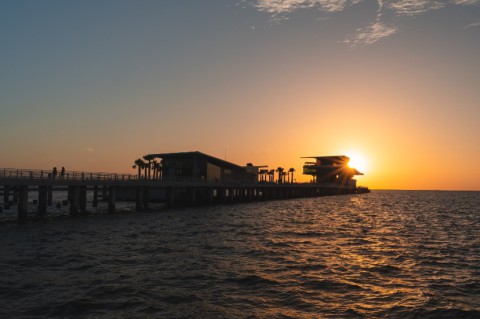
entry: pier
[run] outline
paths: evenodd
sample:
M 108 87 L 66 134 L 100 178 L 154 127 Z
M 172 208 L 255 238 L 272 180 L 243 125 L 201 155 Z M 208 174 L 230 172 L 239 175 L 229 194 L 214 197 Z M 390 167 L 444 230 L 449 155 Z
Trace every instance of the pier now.
M 138 175 L 126 174 L 79 172 L 68 172 L 61 178 L 57 176 L 53 179 L 47 170 L 9 169 L 0 169 L 0 194 L 3 200 L 3 205 L 0 212 L 7 207 L 16 205 L 18 221 L 22 222 L 26 220 L 28 213 L 29 193 L 37 192 L 39 198 L 34 203 L 38 217 L 44 217 L 48 216 L 48 209 L 52 204 L 53 193 L 60 191 L 67 192 L 68 196 L 67 205 L 71 216 L 84 214 L 87 210 L 87 191 L 94 193 L 90 203 L 92 207 L 97 207 L 99 200 L 108 203 L 108 212 L 115 212 L 117 200 L 134 202 L 136 211 L 144 211 L 149 209 L 149 204 L 153 202 L 162 203 L 169 207 L 207 205 L 263 201 L 362 193 L 368 192 L 367 188 L 351 187 L 326 183 L 283 183 L 226 181 L 220 182 L 208 181 L 203 179 L 179 178 L 166 180 L 152 179 L 145 179 Z

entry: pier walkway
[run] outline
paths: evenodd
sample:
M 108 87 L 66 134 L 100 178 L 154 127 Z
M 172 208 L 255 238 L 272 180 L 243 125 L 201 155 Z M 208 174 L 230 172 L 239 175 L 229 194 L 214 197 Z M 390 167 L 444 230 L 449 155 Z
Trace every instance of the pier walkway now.
M 92 208 L 97 206 L 99 200 L 108 202 L 108 212 L 115 212 L 117 200 L 124 200 L 136 202 L 136 210 L 140 211 L 147 210 L 150 202 L 165 202 L 169 207 L 178 206 L 212 205 L 212 204 L 274 200 L 347 194 L 365 193 L 369 190 L 365 188 L 353 188 L 340 185 L 309 183 L 285 183 L 281 184 L 261 182 L 248 183 L 235 181 L 213 183 L 197 179 L 178 178 L 170 180 L 148 179 L 141 178 L 137 175 L 129 174 L 67 171 L 63 177 L 58 175 L 53 177 L 50 170 L 0 168 L 0 195 L 4 202 L 0 202 L 0 213 L 5 206 L 18 205 L 18 220 L 21 222 L 26 220 L 28 212 L 29 192 L 38 192 L 38 201 L 35 202 L 38 216 L 42 217 L 46 216 L 48 207 L 52 205 L 53 192 L 60 191 L 67 191 L 70 215 L 78 215 L 86 212 L 87 202 L 87 192 L 93 192 Z

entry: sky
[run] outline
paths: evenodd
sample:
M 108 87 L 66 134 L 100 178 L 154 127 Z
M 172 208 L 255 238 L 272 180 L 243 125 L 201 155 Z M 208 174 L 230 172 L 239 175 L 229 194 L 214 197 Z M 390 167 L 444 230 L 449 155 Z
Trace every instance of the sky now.
M 149 1 L 95 0 L 2 0 L 0 6 L 0 168 L 48 168 L 55 166 L 78 171 L 136 173 L 132 166 L 135 159 L 150 153 L 198 151 L 242 165 L 249 163 L 296 169 L 296 181 L 308 181 L 309 177 L 301 174 L 305 156 L 349 155 L 366 174 L 357 178 L 359 184 L 375 189 L 480 190 L 480 0 L 182 0 Z

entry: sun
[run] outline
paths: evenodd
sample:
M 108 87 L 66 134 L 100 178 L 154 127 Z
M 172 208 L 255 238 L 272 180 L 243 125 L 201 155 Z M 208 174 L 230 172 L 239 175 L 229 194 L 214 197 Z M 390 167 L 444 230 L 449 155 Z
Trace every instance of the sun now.
M 350 152 L 346 154 L 350 159 L 348 166 L 356 169 L 362 173 L 364 173 L 369 170 L 368 169 L 368 161 L 366 157 L 362 154 L 357 152 Z

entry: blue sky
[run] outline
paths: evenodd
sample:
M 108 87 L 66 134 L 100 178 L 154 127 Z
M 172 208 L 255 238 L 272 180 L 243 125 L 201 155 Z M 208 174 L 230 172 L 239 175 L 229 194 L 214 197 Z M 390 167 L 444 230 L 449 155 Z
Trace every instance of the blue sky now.
M 0 166 L 46 168 L 65 165 L 73 169 L 96 171 L 130 171 L 133 160 L 146 153 L 198 150 L 222 158 L 228 149 L 228 159 L 239 164 L 247 162 L 301 168 L 300 156 L 339 154 L 355 149 L 370 158 L 372 169 L 365 181 L 378 187 L 479 189 L 480 185 L 470 177 L 480 178 L 480 169 L 470 169 L 450 177 L 438 176 L 439 166 L 456 161 L 454 154 L 461 154 L 467 166 L 474 167 L 480 158 L 478 122 L 480 118 L 480 1 L 466 0 L 434 1 L 304 0 L 124 1 L 2 1 L 0 5 L 0 70 L 0 142 L 3 146 L 0 158 Z

